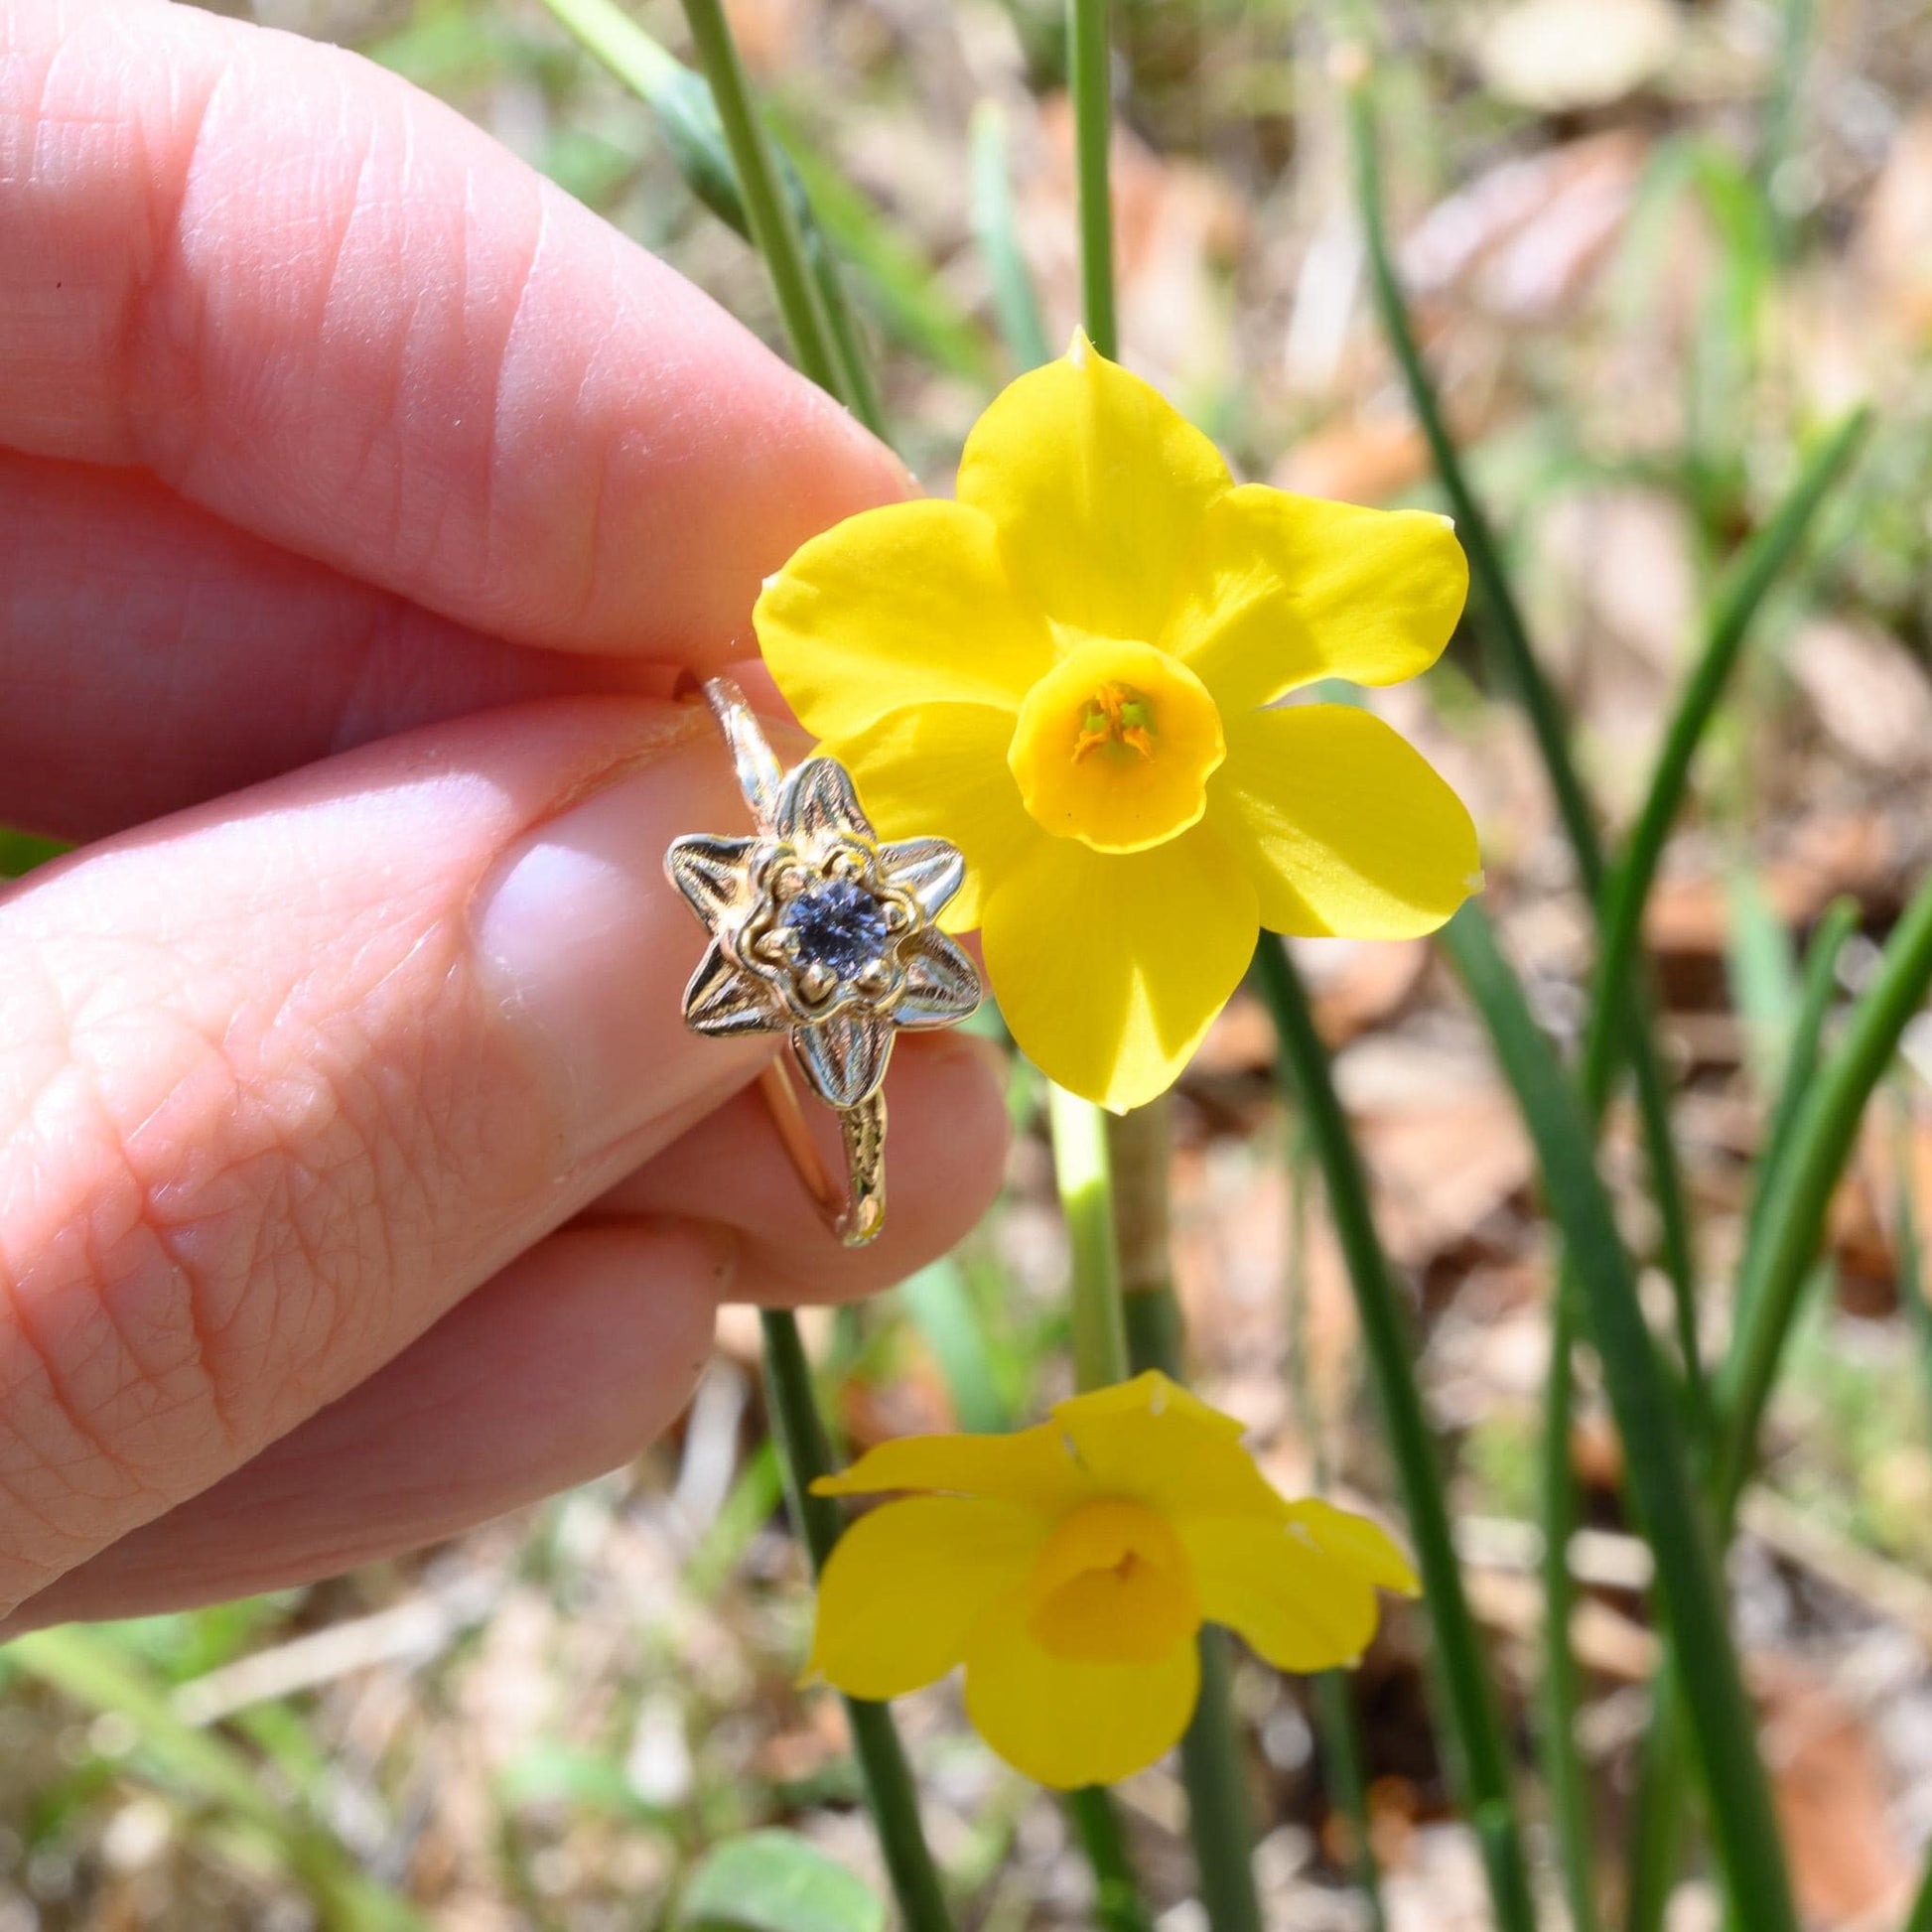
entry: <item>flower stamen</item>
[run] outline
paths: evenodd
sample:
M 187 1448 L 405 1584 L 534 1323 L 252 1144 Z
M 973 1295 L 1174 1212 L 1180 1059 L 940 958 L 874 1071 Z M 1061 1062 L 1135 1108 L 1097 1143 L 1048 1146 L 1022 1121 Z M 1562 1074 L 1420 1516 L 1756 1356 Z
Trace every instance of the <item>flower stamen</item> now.
M 1226 755 L 1219 713 L 1205 687 L 1185 665 L 1152 645 L 1132 640 L 1091 638 L 1077 644 L 1031 690 L 1021 709 L 1007 759 L 1030 815 L 1054 836 L 1078 839 L 1103 852 L 1137 852 L 1164 843 L 1197 823 L 1206 808 L 1206 782 Z
M 1145 759 L 1154 757 L 1155 745 L 1152 731 L 1153 711 L 1147 699 L 1132 687 L 1112 680 L 1101 683 L 1089 700 L 1072 753 L 1076 764 L 1094 750 L 1114 742 L 1128 747 Z

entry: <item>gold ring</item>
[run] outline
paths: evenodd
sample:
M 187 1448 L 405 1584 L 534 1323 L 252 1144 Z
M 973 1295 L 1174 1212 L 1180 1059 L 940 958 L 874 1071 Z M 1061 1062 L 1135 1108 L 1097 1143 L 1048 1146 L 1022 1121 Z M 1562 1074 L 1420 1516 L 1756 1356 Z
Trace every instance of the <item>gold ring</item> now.
M 825 1167 L 782 1059 L 770 1062 L 760 1082 L 781 1141 L 828 1225 L 847 1246 L 874 1240 L 884 1223 L 886 1105 L 881 1091 L 897 1032 L 942 1029 L 971 1015 L 982 995 L 973 961 L 937 927 L 937 914 L 964 882 L 964 860 L 955 846 L 935 836 L 881 842 L 858 800 L 849 771 L 823 755 L 784 772 L 737 683 L 714 676 L 702 691 L 724 734 L 756 830 L 751 836 L 693 834 L 675 839 L 666 853 L 666 872 L 707 928 L 710 943 L 684 994 L 683 1019 L 695 1033 L 715 1036 L 783 1032 L 805 1082 L 839 1115 L 848 1174 L 842 1189 Z

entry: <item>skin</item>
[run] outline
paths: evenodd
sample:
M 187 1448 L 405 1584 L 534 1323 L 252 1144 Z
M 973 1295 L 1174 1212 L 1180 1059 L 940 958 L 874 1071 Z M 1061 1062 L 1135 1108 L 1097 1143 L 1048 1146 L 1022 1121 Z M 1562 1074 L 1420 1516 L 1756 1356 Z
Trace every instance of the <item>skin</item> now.
M 146 0 L 25 0 L 0 14 L 0 819 L 85 844 L 0 896 L 0 1636 L 60 1618 L 128 1614 L 284 1585 L 417 1546 L 629 1458 L 687 1400 L 721 1300 L 840 1299 L 896 1281 L 960 1237 L 997 1186 L 1005 1124 L 991 1058 L 959 1035 L 901 1040 L 891 1080 L 893 1214 L 877 1248 L 849 1255 L 822 1229 L 749 1085 L 770 1046 L 687 1035 L 677 1006 L 703 936 L 659 870 L 670 837 L 745 822 L 709 722 L 673 697 L 680 675 L 747 656 L 756 589 L 806 535 L 910 486 L 894 459 L 707 300 L 437 103 L 342 52 Z

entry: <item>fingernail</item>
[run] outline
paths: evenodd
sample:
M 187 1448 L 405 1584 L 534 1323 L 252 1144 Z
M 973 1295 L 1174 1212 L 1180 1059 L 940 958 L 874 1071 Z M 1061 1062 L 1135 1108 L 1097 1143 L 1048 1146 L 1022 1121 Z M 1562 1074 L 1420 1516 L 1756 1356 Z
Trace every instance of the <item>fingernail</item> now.
M 706 947 L 705 931 L 663 873 L 664 850 L 680 833 L 749 831 L 748 811 L 731 783 L 721 748 L 703 736 L 684 739 L 539 827 L 500 861 L 475 901 L 471 920 L 483 977 L 531 1047 L 537 1078 L 550 1088 L 564 1125 L 564 1167 L 589 1159 L 713 1091 L 722 1095 L 759 1065 L 768 1046 L 697 1037 L 682 1023 L 682 990 Z

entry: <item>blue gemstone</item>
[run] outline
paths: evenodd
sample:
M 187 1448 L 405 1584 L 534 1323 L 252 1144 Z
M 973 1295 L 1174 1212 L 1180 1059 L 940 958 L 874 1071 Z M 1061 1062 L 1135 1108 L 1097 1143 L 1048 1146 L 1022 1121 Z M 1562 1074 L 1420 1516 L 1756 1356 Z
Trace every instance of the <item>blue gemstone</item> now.
M 843 979 L 851 978 L 883 951 L 889 930 L 880 900 L 847 879 L 834 879 L 816 884 L 795 897 L 786 909 L 785 923 L 796 939 L 798 964 L 821 964 Z

